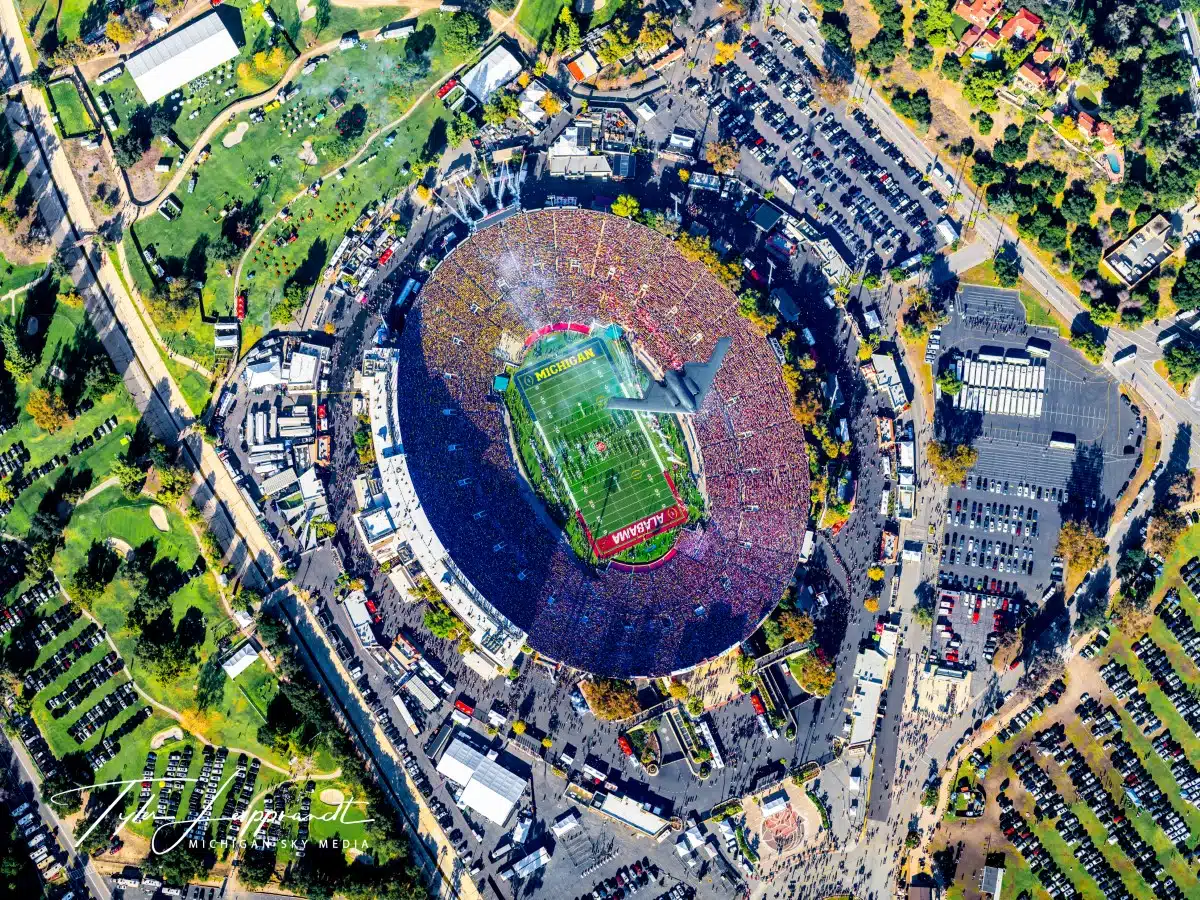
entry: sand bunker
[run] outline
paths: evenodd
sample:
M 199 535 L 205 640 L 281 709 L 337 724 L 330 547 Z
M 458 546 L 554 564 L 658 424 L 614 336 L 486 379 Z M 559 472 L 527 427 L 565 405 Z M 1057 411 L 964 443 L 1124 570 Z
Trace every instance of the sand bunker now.
M 344 796 L 342 792 L 335 788 L 327 788 L 322 790 L 319 796 L 321 802 L 331 806 L 338 806 L 342 804 L 344 800 Z
M 115 552 L 122 557 L 127 556 L 133 549 L 131 545 L 122 539 L 115 537 L 108 537 L 107 542 L 108 546 Z
M 312 147 L 311 141 L 305 140 L 298 154 L 299 159 L 307 165 L 314 166 L 318 164 L 319 160 Z
M 236 127 L 222 138 L 222 143 L 225 148 L 231 148 L 241 143 L 245 134 L 249 128 L 249 124 L 243 121 L 238 123 Z
M 156 505 L 150 507 L 149 512 L 150 518 L 157 529 L 163 532 L 168 532 L 170 529 L 169 519 L 166 511 L 163 507 Z

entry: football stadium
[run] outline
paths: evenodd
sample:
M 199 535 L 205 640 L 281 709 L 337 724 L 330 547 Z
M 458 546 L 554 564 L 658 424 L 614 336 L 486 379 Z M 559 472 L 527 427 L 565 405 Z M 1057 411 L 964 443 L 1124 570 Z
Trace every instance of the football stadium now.
M 685 670 L 738 644 L 774 609 L 794 573 L 809 512 L 808 467 L 800 426 L 794 422 L 779 363 L 767 341 L 736 313 L 737 298 L 700 263 L 686 259 L 668 237 L 626 219 L 587 210 L 556 209 L 518 213 L 476 232 L 448 255 L 431 275 L 398 338 L 388 420 L 394 432 L 380 455 L 402 462 L 445 569 L 472 596 L 528 633 L 528 643 L 542 655 L 603 676 L 656 675 Z M 609 396 L 638 397 L 651 377 L 710 355 L 720 336 L 733 343 L 699 412 L 685 418 L 606 408 Z M 652 536 L 673 537 L 665 553 L 644 565 L 622 561 Z M 579 554 L 554 507 L 579 523 L 593 552 Z M 686 437 L 673 450 L 666 424 Z M 684 492 L 705 498 L 699 505 L 680 500 Z

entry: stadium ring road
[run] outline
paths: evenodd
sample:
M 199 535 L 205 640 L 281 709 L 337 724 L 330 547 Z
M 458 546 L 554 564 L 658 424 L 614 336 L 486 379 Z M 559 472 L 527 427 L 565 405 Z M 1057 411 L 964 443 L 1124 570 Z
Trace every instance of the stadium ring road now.
M 685 670 L 730 648 L 752 633 L 778 602 L 794 574 L 809 510 L 808 466 L 801 427 L 794 421 L 781 369 L 768 341 L 736 312 L 737 300 L 701 263 L 685 258 L 671 239 L 637 223 L 605 213 L 574 208 L 520 212 L 476 232 L 450 252 L 424 286 L 399 335 L 394 415 L 412 483 L 430 523 L 458 569 L 491 605 L 528 633 L 530 645 L 543 655 L 596 674 L 613 676 L 658 675 Z M 514 461 L 502 396 L 493 390 L 493 378 L 518 361 L 504 348 L 521 347 L 533 330 L 553 322 L 618 323 L 637 352 L 665 368 L 707 358 L 719 336 L 734 341 L 709 395 L 693 422 L 702 462 L 701 481 L 709 505 L 703 524 L 688 524 L 666 564 L 635 572 L 593 568 L 578 559 L 537 500 Z

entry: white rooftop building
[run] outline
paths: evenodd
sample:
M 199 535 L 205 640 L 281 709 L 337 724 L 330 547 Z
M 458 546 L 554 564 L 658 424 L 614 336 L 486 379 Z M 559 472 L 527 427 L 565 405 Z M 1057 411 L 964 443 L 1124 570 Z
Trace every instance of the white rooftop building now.
M 486 755 L 457 736 L 438 762 L 437 771 L 462 789 L 458 802 L 498 825 L 504 825 L 527 788 L 525 779 L 497 763 L 492 754 Z
M 228 678 L 234 679 L 252 665 L 258 658 L 259 652 L 252 642 L 248 641 L 221 664 Z
M 248 390 L 253 391 L 268 388 L 278 388 L 282 383 L 282 366 L 278 355 L 272 355 L 265 359 L 249 363 L 245 368 L 242 376 L 246 383 Z
M 147 104 L 153 103 L 214 68 L 237 57 L 240 50 L 216 10 L 193 20 L 156 42 L 132 55 L 126 62 L 126 67 Z
M 463 77 L 462 83 L 465 89 L 482 103 L 494 92 L 508 83 L 520 73 L 522 66 L 519 60 L 504 46 L 498 45 Z

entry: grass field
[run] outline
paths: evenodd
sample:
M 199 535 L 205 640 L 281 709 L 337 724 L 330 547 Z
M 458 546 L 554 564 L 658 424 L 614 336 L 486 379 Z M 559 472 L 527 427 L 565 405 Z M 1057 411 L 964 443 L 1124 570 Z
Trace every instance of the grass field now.
M 141 261 L 141 248 L 153 245 L 167 273 L 184 273 L 203 282 L 203 307 L 208 317 L 232 313 L 234 287 L 225 264 L 205 257 L 204 247 L 234 223 L 219 213 L 240 200 L 251 215 L 254 231 L 286 203 L 291 203 L 292 219 L 271 227 L 245 260 L 241 285 L 249 291 L 247 328 L 270 328 L 270 313 L 288 280 L 316 281 L 328 256 L 362 209 L 386 192 L 411 181 L 402 171 L 404 163 L 438 156 L 445 144 L 446 110 L 437 100 L 424 104 L 405 121 L 391 146 L 385 148 L 382 134 L 360 163 L 349 167 L 342 181 L 333 177 L 338 167 L 359 149 L 374 130 L 406 113 L 415 98 L 452 65 L 441 49 L 439 31 L 446 17 L 435 12 L 421 17 L 418 32 L 405 41 L 367 42 L 359 48 L 332 54 L 316 71 L 295 81 L 301 92 L 284 107 L 267 113 L 262 123 L 251 123 L 241 142 L 228 148 L 222 144 L 223 131 L 212 142 L 212 157 L 201 166 L 194 194 L 179 193 L 184 212 L 171 223 L 157 216 L 143 220 L 127 233 L 127 253 L 138 290 L 147 297 L 153 289 L 152 277 Z M 212 329 L 196 310 L 168 322 L 156 311 L 156 321 L 165 340 L 177 351 L 209 366 L 213 360 Z M 360 103 L 369 116 L 358 141 L 343 141 L 334 126 L 339 116 Z M 309 142 L 320 163 L 310 168 L 298 156 L 305 141 Z M 298 240 L 275 247 L 276 229 L 298 230 Z M 294 197 L 319 177 L 326 181 L 317 196 Z M 345 103 L 338 111 L 328 101 L 335 95 Z
M 580 511 L 596 544 L 627 526 L 676 505 L 675 495 L 663 474 L 667 467 L 648 429 L 636 413 L 605 408 L 607 397 L 626 395 L 613 353 L 621 352 L 601 338 L 590 338 L 528 363 L 514 377 L 537 430 L 565 485 L 573 506 Z M 618 548 L 640 542 L 631 538 L 617 538 Z
M 118 427 L 70 462 L 75 471 L 91 469 L 95 483 L 102 480 L 116 454 L 122 449 L 121 436 L 132 429 L 138 418 L 137 410 L 122 385 L 88 411 L 80 415 L 67 427 L 52 434 L 41 429 L 24 410 L 29 394 L 44 378 L 56 355 L 69 352 L 91 338 L 84 311 L 54 302 L 55 286 L 47 281 L 38 287 L 29 315 L 44 322 L 49 314 L 49 326 L 40 335 L 45 339 L 40 361 L 29 382 L 16 385 L 15 407 L 21 410 L 14 426 L 0 438 L 0 453 L 20 441 L 30 451 L 31 465 L 38 465 L 53 456 L 67 453 L 71 444 L 92 430 L 110 416 L 117 416 Z M 44 495 L 54 483 L 55 475 L 36 480 L 17 498 L 13 509 L 5 520 L 5 530 L 23 534 L 28 528 L 30 518 Z M 26 318 L 26 304 L 21 300 L 16 303 L 18 321 Z M 13 308 L 6 305 L 0 312 L 0 316 L 9 317 Z
M 136 596 L 129 582 L 119 573 L 94 606 L 93 613 L 102 622 L 117 645 L 133 677 L 153 698 L 184 715 L 187 730 L 200 734 L 212 742 L 245 749 L 283 766 L 287 762 L 258 742 L 256 733 L 264 718 L 259 708 L 270 702 L 262 682 L 265 671 L 252 668 L 233 684 L 216 668 L 218 687 L 207 696 L 203 709 L 199 704 L 197 686 L 200 670 L 219 657 L 218 641 L 232 632 L 232 622 L 223 611 L 214 575 L 206 572 L 192 579 L 170 597 L 174 620 L 179 621 L 191 608 L 201 612 L 206 632 L 198 650 L 199 664 L 188 668 L 182 676 L 165 679 L 137 656 L 138 631 L 126 620 Z M 63 583 L 82 565 L 92 544 L 113 536 L 136 548 L 149 540 L 155 544 L 158 560 L 172 559 L 184 570 L 191 568 L 201 551 L 182 516 L 172 508 L 168 510 L 169 531 L 159 531 L 148 515 L 154 501 L 144 496 L 131 501 L 114 485 L 79 506 L 66 530 L 66 545 L 55 558 L 55 571 Z
M 49 83 L 47 91 L 53 111 L 58 117 L 59 130 L 64 137 L 73 137 L 93 132 L 97 127 L 83 101 L 73 78 L 65 78 Z
M 517 19 L 517 24 L 522 31 L 536 42 L 540 43 L 550 33 L 561 10 L 566 3 L 562 0 L 525 0 Z
M 262 92 L 279 81 L 295 56 L 289 43 L 264 21 L 261 14 L 264 4 L 250 0 L 227 0 L 221 6 L 221 16 L 237 15 L 244 33 L 244 42 L 237 57 L 201 76 L 182 88 L 183 99 L 176 109 L 163 100 L 156 103 L 155 108 L 168 110 L 174 117 L 173 132 L 186 146 L 190 146 L 221 111 L 240 98 Z M 129 73 L 125 70 L 120 77 L 104 86 L 90 85 L 93 96 L 103 93 L 110 101 L 119 123 L 113 134 L 115 138 L 133 129 L 149 129 L 148 107 Z M 151 151 L 163 150 L 165 146 L 156 142 Z M 280 52 L 271 54 L 276 46 Z

